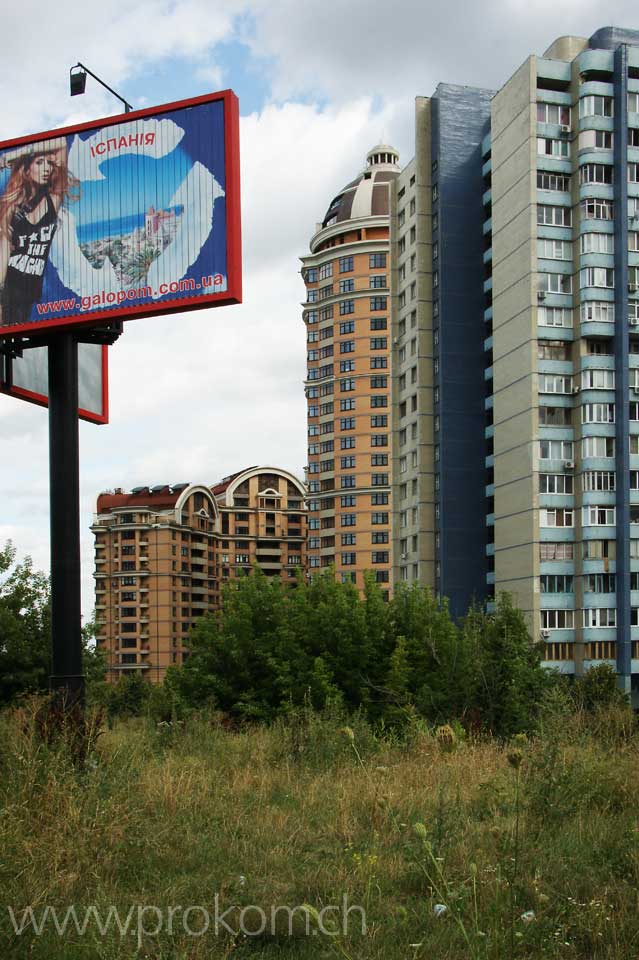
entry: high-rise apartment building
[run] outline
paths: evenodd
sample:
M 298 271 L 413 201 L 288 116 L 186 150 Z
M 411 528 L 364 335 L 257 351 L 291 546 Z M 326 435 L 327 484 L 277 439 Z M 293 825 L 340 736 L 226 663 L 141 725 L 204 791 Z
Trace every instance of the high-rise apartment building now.
M 306 571 L 306 531 L 305 486 L 289 472 L 275 467 L 252 467 L 230 476 L 211 487 L 205 484 L 180 484 L 134 488 L 129 494 L 120 489 L 99 495 L 92 530 L 95 536 L 96 621 L 98 646 L 107 653 L 109 680 L 134 670 L 159 683 L 169 665 L 182 663 L 188 655 L 188 632 L 199 617 L 220 607 L 222 584 L 251 572 L 256 563 L 267 576 L 276 576 L 295 587 L 299 570 Z
M 373 571 L 385 594 L 389 594 L 391 567 L 390 399 L 389 240 L 389 188 L 399 173 L 398 154 L 391 146 L 379 145 L 368 152 L 365 170 L 336 195 L 310 241 L 310 254 L 302 258 L 306 295 L 303 311 L 308 343 L 306 393 L 308 404 L 308 488 L 309 530 L 308 553 L 310 572 L 334 565 L 338 578 L 364 586 L 364 571 Z
M 416 99 L 416 156 L 395 181 L 392 200 L 393 520 L 394 580 L 425 582 L 450 599 L 454 613 L 462 613 L 473 597 L 490 599 L 496 590 L 509 590 L 528 617 L 533 636 L 545 640 L 548 663 L 577 674 L 600 660 L 615 662 L 627 690 L 639 668 L 639 523 L 639 31 L 603 27 L 589 39 L 562 36 L 540 57 L 531 55 L 498 92 L 440 84 L 433 97 Z

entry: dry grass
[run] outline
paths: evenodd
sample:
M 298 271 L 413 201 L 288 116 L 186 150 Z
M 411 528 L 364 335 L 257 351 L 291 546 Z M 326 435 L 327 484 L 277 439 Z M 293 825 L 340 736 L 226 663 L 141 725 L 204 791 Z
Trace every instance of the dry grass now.
M 634 728 L 621 714 L 597 721 L 562 717 L 534 743 L 521 745 L 521 767 L 511 749 L 490 741 L 457 743 L 449 752 L 437 737 L 419 729 L 407 743 L 379 742 L 358 722 L 352 740 L 336 718 L 299 717 L 289 725 L 228 733 L 214 721 L 194 719 L 175 729 L 139 721 L 124 722 L 95 739 L 85 767 L 79 770 L 61 744 L 49 748 L 38 739 L 28 710 L 5 714 L 0 723 L 0 867 L 2 957 L 173 960 L 237 957 L 404 959 L 414 958 L 503 960 L 510 957 L 628 960 L 639 955 L 639 925 L 636 890 L 639 877 L 639 769 Z M 237 907 L 229 922 L 237 928 L 240 908 L 309 905 L 315 910 L 347 901 L 366 910 L 367 932 L 363 935 L 356 917 L 347 934 L 306 936 L 300 910 L 291 937 L 284 919 L 260 937 L 232 935 L 223 929 L 189 937 L 181 924 L 140 939 L 113 929 L 101 936 L 93 923 L 82 936 L 71 928 L 61 937 L 49 923 L 39 937 L 30 929 L 16 937 L 6 907 L 98 907 L 104 915 L 112 904 L 125 916 L 131 907 L 204 905 L 212 911 L 216 893 L 222 908 Z M 433 912 L 437 902 L 446 908 L 439 918 Z

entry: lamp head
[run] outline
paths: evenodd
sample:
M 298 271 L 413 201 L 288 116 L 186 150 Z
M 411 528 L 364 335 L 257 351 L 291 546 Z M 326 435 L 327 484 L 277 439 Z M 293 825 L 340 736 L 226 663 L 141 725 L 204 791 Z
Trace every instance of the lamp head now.
M 81 67 L 77 66 L 70 69 L 70 95 L 73 96 L 84 94 L 85 91 L 87 74 Z

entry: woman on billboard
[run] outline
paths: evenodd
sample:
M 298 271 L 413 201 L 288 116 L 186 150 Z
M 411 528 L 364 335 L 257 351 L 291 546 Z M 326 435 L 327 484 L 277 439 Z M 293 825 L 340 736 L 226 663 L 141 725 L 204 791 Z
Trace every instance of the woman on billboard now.
M 43 277 L 62 204 L 69 193 L 71 184 L 67 163 L 67 146 L 64 137 L 38 144 L 30 144 L 9 152 L 0 158 L 2 164 L 12 169 L 3 194 L 0 198 L 0 324 L 28 323 L 33 304 L 39 301 L 42 295 Z

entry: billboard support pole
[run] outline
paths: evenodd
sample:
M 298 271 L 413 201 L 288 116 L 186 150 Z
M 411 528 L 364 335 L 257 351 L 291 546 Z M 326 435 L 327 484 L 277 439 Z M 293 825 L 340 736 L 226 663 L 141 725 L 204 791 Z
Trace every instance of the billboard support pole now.
M 50 683 L 53 695 L 62 716 L 71 713 L 81 716 L 84 705 L 84 680 L 82 660 L 79 471 L 78 364 L 78 342 L 73 333 L 59 333 L 50 339 L 48 347 L 49 401 L 49 447 L 51 559 L 51 604 L 52 660 Z

